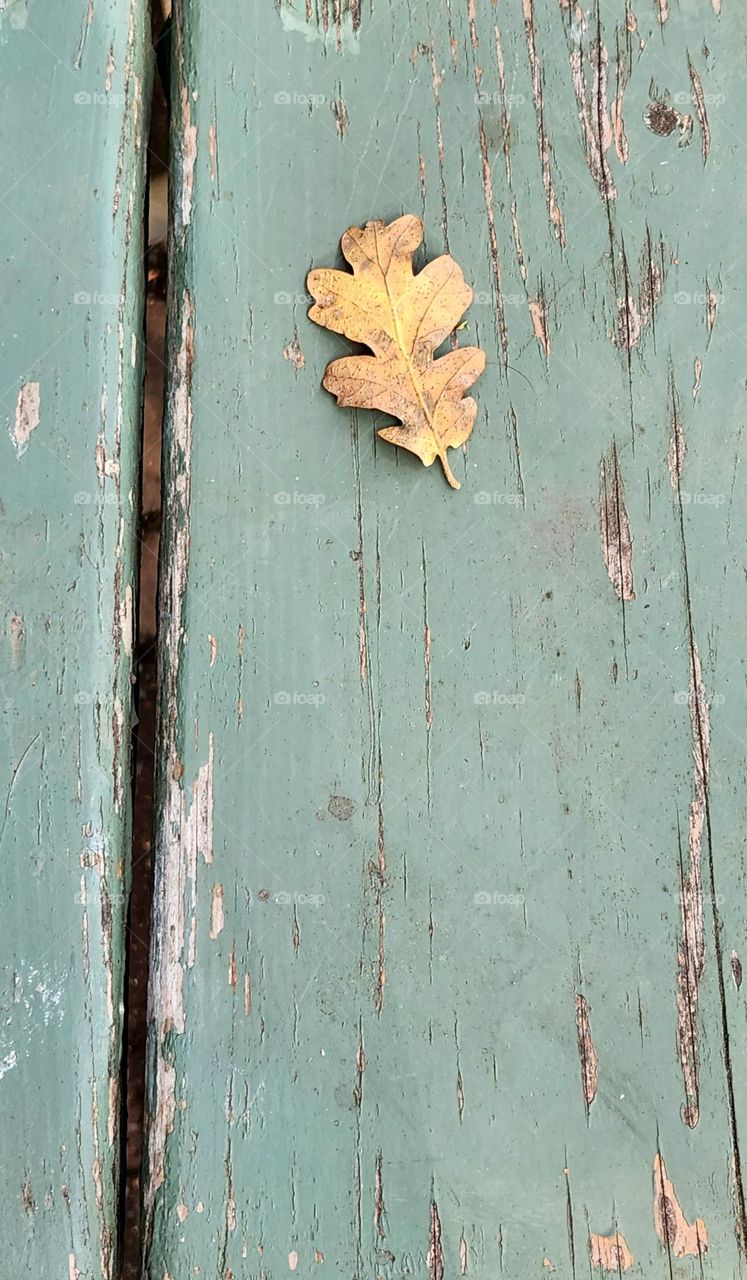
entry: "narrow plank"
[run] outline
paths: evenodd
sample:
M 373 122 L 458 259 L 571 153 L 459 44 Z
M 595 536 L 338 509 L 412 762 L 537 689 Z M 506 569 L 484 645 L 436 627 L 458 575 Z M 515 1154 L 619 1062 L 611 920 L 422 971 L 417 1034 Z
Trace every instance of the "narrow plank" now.
M 736 1276 L 744 1262 L 744 880 L 744 489 L 741 475 L 744 211 L 731 197 L 743 156 L 743 25 L 734 4 L 607 6 L 457 3 L 210 6 L 183 0 L 176 11 L 174 269 L 163 642 L 162 765 L 151 1006 L 149 1173 L 146 1194 L 148 1280 L 287 1275 L 524 1277 L 629 1270 L 638 1275 Z M 428 257 L 449 249 L 476 288 L 468 334 L 488 351 L 477 425 L 457 469 L 462 491 L 376 440 L 370 415 L 340 411 L 320 386 L 325 365 L 348 345 L 307 322 L 306 271 L 335 263 L 344 228 L 407 211 L 423 216 Z
M 3 924 L 0 1066 L 3 1130 L 0 1166 L 0 1250 L 16 1275 L 101 1280 L 116 1275 L 124 943 L 129 864 L 133 617 L 135 606 L 143 284 L 141 233 L 147 129 L 146 7 L 141 0 L 113 0 L 108 6 L 17 0 L 0 8 L 2 91 L 0 275 L 5 310 L 0 355 L 0 488 L 2 631 L 0 786 L 0 896 Z

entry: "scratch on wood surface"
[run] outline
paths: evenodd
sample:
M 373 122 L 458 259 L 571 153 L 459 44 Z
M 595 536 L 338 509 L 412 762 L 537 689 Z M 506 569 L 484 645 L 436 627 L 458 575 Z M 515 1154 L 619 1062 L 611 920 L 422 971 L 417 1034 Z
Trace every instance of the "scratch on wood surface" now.
M 375 1165 L 374 1208 L 374 1224 L 377 1236 L 382 1241 L 386 1236 L 386 1213 L 383 1183 L 383 1158 L 381 1148 L 376 1152 Z
M 349 118 L 347 106 L 342 96 L 341 86 L 338 86 L 338 93 L 332 102 L 332 111 L 335 122 L 335 126 L 339 137 L 344 140 L 349 128 Z
M 607 1236 L 596 1234 L 591 1234 L 589 1240 L 590 1265 L 611 1272 L 620 1273 L 630 1269 L 634 1264 L 635 1260 L 624 1237 L 617 1232 Z
M 215 182 L 218 171 L 217 129 L 216 122 L 212 121 L 209 127 L 208 136 L 208 149 L 210 173 L 211 180 Z
M 716 321 L 719 302 L 719 297 L 711 288 L 706 280 L 706 320 L 709 337 L 709 341 L 715 325 Z
M 488 245 L 493 272 L 495 291 L 495 304 L 498 334 L 504 370 L 508 367 L 509 344 L 501 279 L 501 264 L 494 209 L 494 192 L 488 142 L 482 117 L 479 117 L 478 126 L 482 179 L 488 231 Z
M 545 126 L 545 114 L 543 98 L 543 79 L 541 62 L 537 51 L 534 15 L 534 0 L 522 0 L 523 6 L 524 30 L 528 53 L 532 83 L 532 93 L 535 110 L 537 139 L 542 170 L 543 184 L 550 222 L 563 248 L 567 244 L 563 217 L 556 198 L 553 175 L 553 159 L 552 150 Z
M 669 378 L 669 404 L 671 427 L 671 433 L 667 456 L 667 462 L 670 474 L 671 485 L 674 490 L 678 490 L 687 447 L 682 420 L 678 395 L 674 380 L 674 371 L 670 363 Z M 694 399 L 699 389 L 702 366 L 701 362 L 697 360 L 695 369 L 696 377 L 696 385 L 693 392 Z
M 429 1244 L 426 1262 L 429 1270 L 430 1280 L 444 1280 L 444 1258 L 441 1235 L 441 1222 L 438 1207 L 436 1201 L 432 1200 L 430 1208 L 430 1225 Z
M 610 116 L 614 139 L 616 154 L 621 164 L 626 164 L 629 157 L 629 145 L 626 133 L 623 115 L 624 99 L 632 71 L 632 57 L 630 45 L 630 28 L 626 22 L 625 46 L 621 49 L 619 27 L 616 33 L 616 54 L 615 65 L 616 77 L 615 96 L 610 108 Z
M 614 440 L 606 456 L 602 458 L 600 465 L 600 531 L 603 557 L 608 574 L 618 596 L 622 600 L 634 600 L 632 557 L 632 541 L 616 444 Z
M 698 1124 L 699 1116 L 699 1070 L 697 1017 L 700 981 L 703 973 L 705 955 L 703 893 L 701 867 L 701 849 L 706 811 L 706 790 L 708 782 L 710 730 L 708 708 L 697 647 L 692 645 L 689 701 L 695 794 L 690 807 L 688 843 L 688 865 L 686 870 L 680 850 L 680 907 L 681 935 L 677 958 L 678 1047 L 685 1088 L 685 1102 L 682 1108 L 682 1120 L 691 1128 Z
M 614 140 L 607 97 L 608 51 L 598 36 L 590 45 L 590 59 L 593 63 L 592 90 L 589 95 L 584 69 L 582 48 L 576 46 L 570 50 L 571 77 L 579 111 L 579 118 L 582 128 L 587 165 L 601 195 L 607 203 L 617 198 L 617 192 L 606 155 Z
M 657 1152 L 654 1158 L 653 1170 L 654 1174 L 654 1199 L 653 1208 L 655 1229 L 658 1237 L 669 1253 L 678 1258 L 689 1256 L 701 1257 L 708 1250 L 708 1233 L 704 1220 L 698 1217 L 693 1224 L 688 1223 L 679 1204 L 673 1184 L 668 1178 L 666 1168 L 661 1154 Z
M 711 133 L 704 93 L 700 77 L 688 54 L 688 67 L 691 83 L 691 95 L 701 133 L 701 139 L 703 162 L 707 162 L 711 144 Z
M 597 1055 L 592 1036 L 589 1015 L 589 1006 L 584 996 L 577 993 L 575 1002 L 576 1006 L 576 1026 L 578 1050 L 581 1066 L 582 1089 L 587 1115 L 596 1095 L 597 1087 Z
M 16 405 L 14 426 L 11 435 L 19 458 L 26 452 L 31 435 L 40 423 L 40 382 L 29 382 L 22 385 L 19 390 Z

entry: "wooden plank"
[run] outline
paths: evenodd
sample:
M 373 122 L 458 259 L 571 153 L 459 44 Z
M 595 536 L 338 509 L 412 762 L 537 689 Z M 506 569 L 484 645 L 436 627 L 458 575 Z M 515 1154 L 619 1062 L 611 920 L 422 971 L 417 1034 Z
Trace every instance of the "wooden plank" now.
M 108 6 L 15 1 L 0 8 L 2 87 L 1 279 L 5 311 L 0 359 L 3 429 L 0 435 L 2 645 L 0 783 L 0 899 L 3 915 L 0 1062 L 3 1132 L 0 1186 L 2 1253 L 15 1274 L 100 1280 L 116 1273 L 123 975 L 130 827 L 130 762 L 143 291 L 141 231 L 147 130 L 146 9 L 141 0 L 113 0 Z
M 174 262 L 163 639 L 162 773 L 151 1007 L 149 1177 L 146 1193 L 149 1280 L 287 1275 L 580 1277 L 595 1269 L 646 1275 L 735 1277 L 744 1263 L 745 1023 L 740 954 L 744 948 L 744 485 L 739 463 L 744 399 L 742 319 L 745 212 L 733 195 L 743 157 L 743 21 L 733 2 L 601 7 L 435 3 L 235 6 L 183 1 L 176 12 Z M 350 347 L 306 320 L 308 267 L 333 265 L 344 228 L 405 212 L 422 215 L 429 258 L 448 248 L 476 289 L 468 335 L 488 351 L 476 429 L 456 467 L 462 491 L 376 439 L 371 414 L 341 411 L 319 385 L 327 362 Z

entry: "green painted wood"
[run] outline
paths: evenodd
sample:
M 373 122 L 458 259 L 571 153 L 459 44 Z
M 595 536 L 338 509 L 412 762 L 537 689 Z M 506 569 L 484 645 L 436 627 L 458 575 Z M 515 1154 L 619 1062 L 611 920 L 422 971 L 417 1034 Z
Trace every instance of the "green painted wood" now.
M 745 988 L 740 985 L 745 936 L 745 493 L 740 457 L 745 408 L 742 14 L 732 0 L 579 9 L 566 3 L 250 4 L 181 2 L 176 11 L 174 223 L 166 530 L 163 565 L 160 819 L 151 1005 L 147 1270 L 148 1280 L 336 1275 L 351 1277 L 581 1277 L 604 1267 L 637 1275 L 732 1278 L 744 1270 Z M 488 351 L 475 432 L 455 465 L 463 490 L 376 440 L 372 414 L 343 412 L 319 386 L 326 364 L 349 346 L 307 321 L 306 271 L 338 261 L 338 237 L 349 225 L 408 211 L 423 216 L 428 256 L 450 249 L 477 291 L 464 336 Z
M 0 579 L 1 617 L 0 892 L 3 931 L 0 1030 L 0 1105 L 2 1112 L 0 1247 L 9 1274 L 70 1280 L 101 1280 L 116 1274 L 123 973 L 130 828 L 130 757 L 143 290 L 141 229 L 147 128 L 146 13 L 141 0 L 114 0 L 108 5 L 15 0 L 0 7 L 2 90 L 0 275 L 4 312 L 0 350 Z

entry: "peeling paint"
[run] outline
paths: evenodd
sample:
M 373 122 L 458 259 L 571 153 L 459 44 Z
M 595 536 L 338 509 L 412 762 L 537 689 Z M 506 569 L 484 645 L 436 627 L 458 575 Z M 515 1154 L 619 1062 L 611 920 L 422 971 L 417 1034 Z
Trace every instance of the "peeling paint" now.
M 216 940 L 222 931 L 225 924 L 224 907 L 224 889 L 222 884 L 218 883 L 213 886 L 211 906 L 211 913 L 210 936 L 211 940 Z
M 620 1273 L 630 1269 L 634 1264 L 635 1260 L 623 1236 L 615 1232 L 608 1236 L 596 1234 L 591 1234 L 589 1240 L 589 1252 L 591 1266 L 610 1272 Z
M 304 366 L 305 362 L 305 358 L 300 346 L 298 334 L 298 330 L 295 330 L 293 339 L 284 347 L 282 353 L 285 360 L 289 361 L 298 373 Z
M 592 93 L 588 93 L 581 48 L 572 48 L 570 54 L 571 79 L 578 106 L 579 118 L 582 128 L 587 165 L 600 193 L 607 202 L 617 198 L 617 192 L 607 158 L 607 153 L 613 142 L 613 133 L 607 96 L 608 54 L 606 47 L 598 39 L 591 42 L 589 56 L 593 66 L 592 79 Z
M 661 1155 L 657 1152 L 653 1166 L 654 1199 L 653 1210 L 656 1233 L 663 1246 L 677 1258 L 688 1256 L 702 1257 L 708 1249 L 708 1232 L 704 1222 L 700 1217 L 692 1224 L 687 1222 L 677 1198 L 673 1184 L 668 1178 L 666 1168 Z
M 182 86 L 181 103 L 182 140 L 181 157 L 182 170 L 181 185 L 181 212 L 182 232 L 190 225 L 191 215 L 195 165 L 197 156 L 197 141 L 198 133 L 197 126 L 191 123 L 191 104 L 189 92 L 186 86 Z

